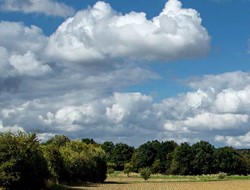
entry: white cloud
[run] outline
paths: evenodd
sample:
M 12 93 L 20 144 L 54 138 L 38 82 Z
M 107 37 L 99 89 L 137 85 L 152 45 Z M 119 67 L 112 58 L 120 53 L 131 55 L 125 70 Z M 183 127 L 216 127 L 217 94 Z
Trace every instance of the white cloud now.
M 51 68 L 49 66 L 38 60 L 36 58 L 34 54 L 30 52 L 25 53 L 27 54 L 21 55 L 15 55 L 15 54 L 10 57 L 10 65 L 12 65 L 15 69 L 16 71 L 22 75 L 35 76 L 42 76 L 50 72 L 51 72 Z
M 219 93 L 218 94 L 216 99 L 215 102 L 216 109 L 221 112 L 228 113 L 235 113 L 249 110 L 250 102 L 250 98 L 249 100 L 250 94 L 250 86 L 246 86 L 244 89 L 240 90 L 226 89 Z
M 237 147 L 242 148 L 249 147 L 250 145 L 250 132 L 247 132 L 246 134 L 238 136 L 219 136 L 221 135 L 215 136 L 215 141 L 220 142 L 222 142 L 229 146 Z
M 78 12 L 75 16 L 68 19 L 64 22 L 50 38 L 47 50 L 48 55 L 57 60 L 76 62 L 90 62 L 107 59 L 126 58 L 150 60 L 154 59 L 161 60 L 171 60 L 175 59 L 202 56 L 208 52 L 210 44 L 210 38 L 205 28 L 201 26 L 201 19 L 198 13 L 192 9 L 184 9 L 179 1 L 175 0 L 171 0 L 166 3 L 165 7 L 159 15 L 151 20 L 148 20 L 145 13 L 132 12 L 122 15 L 111 8 L 109 4 L 102 2 L 98 2 L 92 7 Z
M 41 29 L 36 26 L 32 25 L 29 27 L 24 25 L 23 23 L 0 21 L 0 31 L 1 29 L 0 38 L 0 42 L 1 46 L 5 48 L 10 52 L 18 53 L 23 54 L 27 53 L 27 51 L 31 51 L 37 53 L 42 52 L 47 43 L 47 37 L 43 35 L 43 33 Z
M 75 12 L 73 8 L 66 5 L 67 4 L 57 2 L 56 0 L 1 0 L 4 2 L 0 4 L 0 6 L 1 10 L 13 12 L 33 13 L 42 13 L 46 15 L 54 16 L 58 16 L 65 17 L 72 16 L 74 13 Z
M 47 43 L 47 37 L 44 36 L 41 29 L 35 26 L 28 27 L 21 23 L 8 22 L 2 21 L 0 24 L 0 31 L 1 29 L 0 38 L 0 53 L 2 61 L 0 67 L 0 73 L 2 73 L 1 78 L 17 76 L 17 75 L 36 76 L 41 76 L 51 72 L 51 68 L 43 59 L 42 53 L 44 48 Z
M 182 8 L 181 3 L 176 0 L 169 0 L 160 14 L 149 21 L 144 13 L 133 12 L 126 14 L 118 13 L 107 4 L 103 2 L 97 2 L 93 7 L 80 11 L 73 17 L 67 19 L 52 36 L 46 37 L 40 28 L 33 26 L 26 26 L 22 23 L 0 22 L 0 55 L 1 59 L 0 70 L 0 103 L 1 107 L 0 116 L 0 130 L 4 131 L 10 128 L 40 133 L 40 139 L 44 140 L 59 132 L 73 138 L 91 137 L 101 141 L 106 140 L 122 141 L 135 145 L 154 139 L 184 141 L 208 140 L 212 143 L 236 144 L 243 146 L 247 144 L 250 109 L 250 86 L 249 88 L 250 74 L 241 71 L 214 75 L 209 75 L 189 79 L 187 83 L 191 91 L 157 102 L 151 96 L 140 93 L 129 93 L 127 87 L 147 80 L 160 79 L 159 75 L 132 61 L 137 60 L 169 60 L 203 55 L 209 48 L 210 39 L 205 28 L 201 27 L 201 18 L 195 10 Z M 75 62 L 84 64 L 73 64 Z
M 188 80 L 190 81 L 187 81 L 189 86 L 194 89 L 200 89 L 205 90 L 212 89 L 216 91 L 221 91 L 224 89 L 228 89 L 230 88 L 235 90 L 239 90 L 243 88 L 245 88 L 246 85 L 250 83 L 250 73 L 246 72 L 238 71 L 234 71 L 236 72 L 229 72 L 216 75 L 207 75 L 200 77 L 195 77 Z

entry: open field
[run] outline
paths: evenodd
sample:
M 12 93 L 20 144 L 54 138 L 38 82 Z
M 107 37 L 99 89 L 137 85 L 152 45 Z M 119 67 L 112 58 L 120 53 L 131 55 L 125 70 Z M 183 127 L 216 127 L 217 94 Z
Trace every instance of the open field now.
M 89 184 L 85 187 L 76 187 L 73 189 L 90 190 L 250 190 L 250 176 L 229 176 L 224 180 L 218 180 L 218 176 L 216 175 L 189 176 L 173 176 L 153 175 L 148 181 L 144 181 L 138 174 L 132 174 L 129 178 L 122 174 L 118 174 L 117 176 L 109 176 L 104 184 Z
M 81 188 L 83 190 L 249 190 L 250 186 L 250 181 L 246 180 L 239 180 L 235 181 L 226 181 L 204 182 L 149 182 L 137 182 L 117 183 L 113 183 L 97 184 L 91 185 L 87 187 Z

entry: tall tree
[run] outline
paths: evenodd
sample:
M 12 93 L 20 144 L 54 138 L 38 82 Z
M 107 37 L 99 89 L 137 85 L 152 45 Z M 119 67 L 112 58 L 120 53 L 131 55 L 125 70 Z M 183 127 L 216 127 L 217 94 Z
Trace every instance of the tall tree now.
M 8 189 L 27 189 L 25 190 L 40 189 L 45 186 L 45 180 L 49 178 L 49 172 L 47 167 L 47 163 L 39 146 L 39 143 L 35 134 L 28 134 L 20 132 L 17 134 L 13 134 L 8 132 L 0 134 L 0 187 L 4 187 Z
M 193 170 L 192 173 L 196 175 L 207 174 L 211 174 L 215 172 L 214 165 L 214 156 L 215 148 L 209 143 L 205 141 L 201 141 L 192 145 L 192 152 L 194 157 L 192 162 L 192 166 Z
M 125 163 L 129 163 L 131 160 L 134 150 L 134 148 L 123 143 L 119 143 L 115 145 L 112 151 L 111 161 L 115 164 L 115 169 L 118 170 L 122 171 L 124 168 Z
M 242 174 L 245 167 L 244 168 L 244 163 L 242 158 L 237 150 L 231 147 L 221 147 L 223 148 L 218 148 L 215 152 L 215 167 L 217 168 L 217 172 L 224 172 L 230 174 L 228 175 L 235 174 Z
M 159 149 L 160 145 L 161 144 L 157 141 L 151 141 L 153 142 L 148 141 L 148 142 L 143 144 L 136 149 L 132 160 L 133 166 L 135 170 L 135 171 L 139 171 L 139 169 L 149 167 L 151 167 L 153 164 L 157 155 L 157 150 Z
M 173 155 L 173 159 L 171 165 L 171 173 L 175 174 L 186 175 L 192 174 L 192 161 L 194 157 L 193 155 L 191 146 L 187 143 L 181 143 L 181 145 L 177 147 L 176 148 Z

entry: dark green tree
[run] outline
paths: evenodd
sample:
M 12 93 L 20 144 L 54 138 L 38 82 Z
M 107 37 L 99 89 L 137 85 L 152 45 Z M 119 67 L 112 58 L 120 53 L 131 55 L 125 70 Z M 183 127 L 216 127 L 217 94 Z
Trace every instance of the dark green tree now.
M 66 181 L 67 181 L 68 175 L 67 177 L 67 172 L 64 163 L 64 161 L 57 145 L 56 145 L 52 143 L 51 144 L 41 145 L 43 152 L 44 156 L 46 159 L 48 164 L 48 168 L 50 172 L 50 178 L 56 183 L 62 183 Z
M 245 164 L 243 159 L 237 150 L 231 147 L 221 147 L 223 148 L 218 148 L 215 152 L 215 167 L 217 170 L 217 172 L 224 172 L 230 175 L 235 174 L 242 174 L 246 173 L 246 169 Z
M 193 169 L 192 168 L 192 162 L 194 158 L 192 151 L 192 150 L 191 146 L 187 143 L 181 143 L 181 145 L 177 147 L 176 148 L 173 155 L 173 159 L 171 165 L 171 173 L 175 174 L 184 175 L 188 175 L 192 174 Z
M 148 141 L 148 142 L 143 144 L 136 149 L 132 159 L 132 163 L 135 171 L 140 171 L 138 170 L 142 168 L 151 167 L 152 166 L 155 160 L 157 153 L 158 148 L 159 150 L 160 144 L 158 141 L 151 141 L 153 142 Z
M 157 150 L 157 153 L 154 164 L 158 163 L 157 170 L 154 170 L 154 173 L 158 173 L 167 174 L 170 172 L 170 168 L 172 161 L 173 157 L 173 153 L 175 149 L 178 145 L 173 141 L 164 141 L 166 142 L 162 142 Z
M 81 142 L 83 142 L 87 144 L 97 144 L 93 139 L 85 138 L 81 140 L 83 141 Z
M 215 148 L 209 143 L 205 141 L 201 141 L 192 145 L 192 153 L 194 157 L 192 161 L 192 174 L 196 175 L 207 174 L 211 174 L 215 172 L 214 165 L 214 156 Z
M 67 142 L 70 142 L 70 139 L 67 137 L 63 135 L 56 135 L 50 139 L 46 142 L 43 144 L 53 144 L 58 147 L 60 147 L 66 145 Z
M 9 132 L 7 133 L 1 133 L 0 136 L 0 186 L 4 187 L 8 189 L 25 189 L 27 190 L 40 189 L 44 187 L 46 181 L 49 177 L 49 173 L 47 163 L 39 146 L 39 143 L 35 134 L 28 134 L 21 132 L 14 134 Z
M 114 147 L 111 154 L 111 159 L 112 163 L 114 163 L 116 167 L 114 168 L 117 170 L 122 171 L 124 168 L 125 163 L 126 163 L 130 162 L 134 151 L 134 148 L 123 143 L 119 143 L 114 146 Z
M 101 148 L 105 151 L 106 155 L 106 160 L 108 163 L 112 163 L 113 162 L 112 157 L 112 153 L 115 146 L 113 142 L 109 141 L 105 141 L 102 145 L 101 143 Z

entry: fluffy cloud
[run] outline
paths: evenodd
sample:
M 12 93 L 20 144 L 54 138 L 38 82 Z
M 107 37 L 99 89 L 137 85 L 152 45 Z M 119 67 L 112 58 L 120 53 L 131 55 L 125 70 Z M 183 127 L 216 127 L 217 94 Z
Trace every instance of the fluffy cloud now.
M 0 70 L 0 131 L 13 130 L 23 130 L 39 133 L 40 140 L 45 140 L 58 133 L 74 138 L 90 137 L 100 141 L 106 140 L 121 141 L 135 145 L 154 139 L 194 142 L 199 139 L 208 140 L 212 143 L 217 143 L 244 146 L 248 143 L 250 104 L 249 98 L 250 92 L 250 74 L 241 71 L 216 75 L 208 75 L 187 80 L 190 91 L 158 102 L 154 101 L 153 97 L 139 92 L 129 94 L 127 87 L 148 80 L 160 79 L 159 75 L 132 61 L 137 60 L 169 60 L 203 55 L 208 51 L 210 39 L 206 30 L 201 25 L 201 19 L 195 10 L 182 8 L 181 3 L 176 0 L 169 0 L 160 14 L 149 21 L 144 13 L 132 12 L 124 15 L 115 11 L 107 4 L 103 2 L 97 2 L 93 7 L 80 11 L 73 17 L 67 19 L 52 36 L 46 37 L 40 28 L 33 26 L 26 26 L 22 23 L 6 22 L 0 22 L 0 55 L 1 59 Z
M 159 15 L 149 20 L 146 18 L 146 14 L 142 12 L 138 13 L 134 12 L 122 15 L 111 8 L 109 4 L 102 2 L 97 2 L 93 7 L 80 11 L 73 17 L 67 19 L 50 38 L 47 50 L 47 54 L 56 60 L 88 63 L 93 61 L 122 58 L 126 58 L 150 60 L 154 59 L 161 60 L 171 60 L 175 59 L 202 56 L 208 52 L 210 44 L 210 38 L 205 28 L 201 24 L 201 19 L 199 15 L 195 10 L 182 8 L 182 3 L 176 0 L 171 0 L 166 3 L 165 7 Z
M 41 53 L 45 47 L 47 43 L 47 37 L 44 36 L 41 29 L 35 26 L 28 27 L 21 23 L 8 22 L 2 21 L 0 24 L 0 28 L 1 32 L 0 37 L 0 54 L 2 59 L 0 69 L 0 73 L 2 73 L 1 78 L 12 77 L 20 75 L 33 76 L 31 77 L 41 76 L 51 72 L 51 68 L 43 59 Z
M 10 59 L 10 65 L 12 65 L 18 73 L 23 74 L 21 75 L 36 76 L 44 75 L 47 73 L 51 72 L 51 68 L 40 61 L 36 59 L 35 55 L 33 53 L 29 52 L 25 53 L 27 54 L 21 55 L 12 55 Z
M 39 100 L 18 102 L 14 105 L 4 108 L 1 113 L 2 131 L 7 127 L 3 126 L 17 126 L 25 130 L 37 132 L 41 133 L 41 139 L 45 139 L 57 133 L 65 134 L 73 138 L 86 137 L 91 137 L 100 141 L 107 140 L 112 140 L 116 142 L 122 141 L 136 145 L 151 139 L 168 140 L 175 140 L 179 142 L 187 141 L 192 143 L 198 140 L 208 140 L 213 144 L 219 143 L 222 145 L 230 145 L 242 147 L 246 146 L 248 142 L 249 124 L 249 117 L 250 111 L 249 106 L 239 106 L 242 105 L 247 105 L 248 101 L 242 94 L 248 94 L 248 85 L 246 81 L 242 81 L 242 89 L 235 89 L 233 94 L 238 94 L 241 102 L 236 109 L 232 109 L 222 110 L 217 106 L 223 93 L 232 91 L 233 85 L 217 91 L 214 89 L 201 90 L 201 89 L 174 97 L 166 99 L 159 103 L 155 103 L 152 97 L 138 93 L 114 93 L 110 95 L 116 89 L 113 89 L 108 93 L 99 94 L 99 96 L 90 96 L 98 93 L 97 91 L 93 93 L 93 89 L 77 90 L 74 88 L 71 93 L 58 95 L 47 95 L 52 92 L 49 90 L 45 97 L 39 96 Z M 231 108 L 232 101 L 225 101 L 223 107 L 227 107 Z M 238 74 L 235 72 L 210 77 L 219 77 Z M 248 74 L 242 72 L 242 76 Z M 205 79 L 201 80 L 205 82 Z
M 236 136 L 219 136 L 221 135 L 215 136 L 215 140 L 216 142 L 220 142 L 224 143 L 229 146 L 237 147 L 241 148 L 242 147 L 249 147 L 250 145 L 250 132 L 245 133 L 247 134 Z
M 15 12 L 34 13 L 41 13 L 52 16 L 59 16 L 66 17 L 71 16 L 75 13 L 74 9 L 68 6 L 63 3 L 60 3 L 54 0 L 7 0 L 1 0 L 4 1 L 0 4 L 0 8 L 5 11 Z

